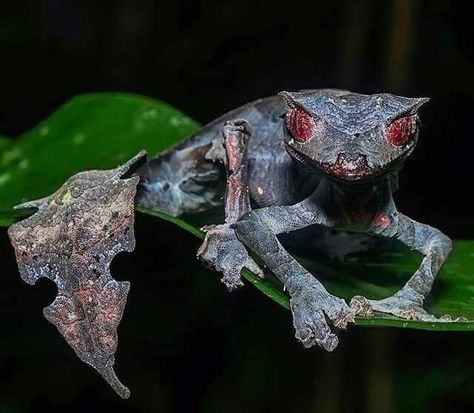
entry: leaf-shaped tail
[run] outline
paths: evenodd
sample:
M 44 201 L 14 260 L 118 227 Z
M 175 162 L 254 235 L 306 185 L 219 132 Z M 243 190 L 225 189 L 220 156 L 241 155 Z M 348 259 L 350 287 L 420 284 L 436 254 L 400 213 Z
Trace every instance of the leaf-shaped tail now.
M 10 227 L 9 234 L 14 247 L 21 276 L 26 282 L 33 284 L 41 277 L 49 278 L 57 284 L 58 294 L 53 303 L 44 309 L 44 315 L 59 331 L 81 359 L 95 368 L 121 397 L 127 398 L 131 393 L 118 379 L 113 369 L 114 357 L 117 347 L 117 328 L 121 320 L 130 286 L 129 282 L 118 282 L 111 277 L 109 267 L 114 256 L 121 251 L 132 251 L 136 245 L 133 232 L 134 218 L 134 200 L 138 176 L 130 176 L 131 170 L 137 166 L 146 154 L 142 152 L 115 170 L 81 172 L 71 177 L 57 192 L 37 202 L 30 202 L 23 206 L 39 208 L 34 215 Z

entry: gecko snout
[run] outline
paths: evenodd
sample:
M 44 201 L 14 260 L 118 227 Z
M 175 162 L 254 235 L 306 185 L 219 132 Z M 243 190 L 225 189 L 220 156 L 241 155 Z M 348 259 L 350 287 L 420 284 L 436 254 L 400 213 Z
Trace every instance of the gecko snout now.
M 340 153 L 339 152 L 337 161 L 342 162 L 344 162 L 348 164 L 355 164 L 359 162 L 366 162 L 366 156 L 359 153 Z

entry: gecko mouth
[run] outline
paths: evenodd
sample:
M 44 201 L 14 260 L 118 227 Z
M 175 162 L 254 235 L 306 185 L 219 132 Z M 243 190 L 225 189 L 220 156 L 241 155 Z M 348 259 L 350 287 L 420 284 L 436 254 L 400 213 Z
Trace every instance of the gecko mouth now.
M 326 172 L 339 178 L 354 180 L 370 177 L 376 173 L 376 170 L 368 165 L 367 159 L 365 155 L 359 154 L 355 157 L 350 157 L 343 153 L 339 153 L 336 160 L 332 163 L 322 163 L 321 166 Z
M 367 160 L 366 155 L 358 154 L 355 158 L 340 152 L 334 162 L 321 162 L 311 158 L 303 153 L 296 150 L 291 146 L 287 144 L 286 148 L 288 152 L 293 159 L 309 168 L 318 170 L 331 177 L 343 181 L 358 182 L 362 183 L 378 177 L 388 170 L 390 168 L 370 167 Z

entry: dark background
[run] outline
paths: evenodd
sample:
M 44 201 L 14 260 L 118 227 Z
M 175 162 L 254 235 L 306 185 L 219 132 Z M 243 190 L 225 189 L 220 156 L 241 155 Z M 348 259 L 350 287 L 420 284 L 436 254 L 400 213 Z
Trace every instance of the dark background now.
M 15 136 L 36 124 L 73 95 L 93 91 L 119 91 L 139 93 L 167 101 L 202 123 L 242 103 L 286 89 L 337 87 L 368 93 L 384 91 L 410 96 L 429 96 L 433 100 L 420 113 L 423 124 L 419 147 L 401 174 L 401 188 L 396 197 L 399 208 L 412 217 L 438 227 L 456 239 L 474 236 L 472 189 L 472 124 L 474 104 L 472 15 L 469 1 L 400 0 L 324 1 L 198 1 L 118 0 L 114 1 L 0 0 L 0 135 Z M 81 364 L 40 312 L 56 294 L 52 284 L 42 281 L 33 289 L 20 282 L 5 230 L 0 231 L 0 308 L 2 331 L 0 341 L 0 412 L 85 411 L 243 412 L 343 411 L 392 412 L 400 411 L 433 412 L 473 411 L 474 405 L 474 336 L 467 334 L 353 328 L 343 335 L 341 345 L 333 355 L 315 349 L 306 351 L 294 340 L 289 314 L 250 287 L 231 295 L 225 292 L 216 275 L 200 267 L 193 258 L 199 242 L 174 227 L 139 215 L 136 230 L 137 252 L 117 257 L 112 267 L 117 279 L 132 279 L 132 289 L 121 328 L 117 367 L 119 376 L 132 388 L 132 399 L 121 402 L 91 369 Z

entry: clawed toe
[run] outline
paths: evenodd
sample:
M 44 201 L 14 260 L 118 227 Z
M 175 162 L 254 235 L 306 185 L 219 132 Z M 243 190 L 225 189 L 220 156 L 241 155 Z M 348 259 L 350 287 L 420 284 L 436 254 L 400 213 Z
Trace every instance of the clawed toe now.
M 240 273 L 238 274 L 226 274 L 221 278 L 221 282 L 224 284 L 229 291 L 233 291 L 240 287 L 244 285 L 240 277 Z
M 354 296 L 351 300 L 349 305 L 354 311 L 356 315 L 359 315 L 365 317 L 369 317 L 373 315 L 373 311 L 372 306 L 370 300 L 362 296 Z
M 349 308 L 342 311 L 340 312 L 333 322 L 335 327 L 339 329 L 346 329 L 349 323 L 354 323 L 356 313 L 353 309 Z
M 349 323 L 354 321 L 355 312 L 347 306 L 343 300 L 327 294 L 321 297 L 313 294 L 310 289 L 308 293 L 292 298 L 291 305 L 294 325 L 296 332 L 295 337 L 307 348 L 318 345 L 327 351 L 333 351 L 337 346 L 339 341 L 336 333 L 332 331 L 328 323 L 329 320 L 336 329 L 345 329 Z
M 204 241 L 198 251 L 197 255 L 198 259 L 208 267 L 223 274 L 221 280 L 230 291 L 234 290 L 243 285 L 240 275 L 242 268 L 248 268 L 262 278 L 264 273 L 249 255 L 245 247 L 237 238 L 233 229 L 229 225 L 225 224 L 212 227 L 207 233 Z
M 326 321 L 322 311 L 317 311 L 311 316 L 304 317 L 298 315 L 298 312 L 294 312 L 294 324 L 296 332 L 295 337 L 302 343 L 305 348 L 310 348 L 316 344 L 328 351 L 332 351 L 338 346 L 338 339 L 336 335 L 332 333 Z
M 306 332 L 306 336 L 302 339 L 300 336 L 296 336 L 297 339 L 299 339 L 305 348 L 310 348 L 317 344 L 319 346 L 328 352 L 332 352 L 338 345 L 339 341 L 337 336 L 333 333 L 329 333 L 322 336 L 318 334 L 314 327 L 312 328 L 308 328 Z

